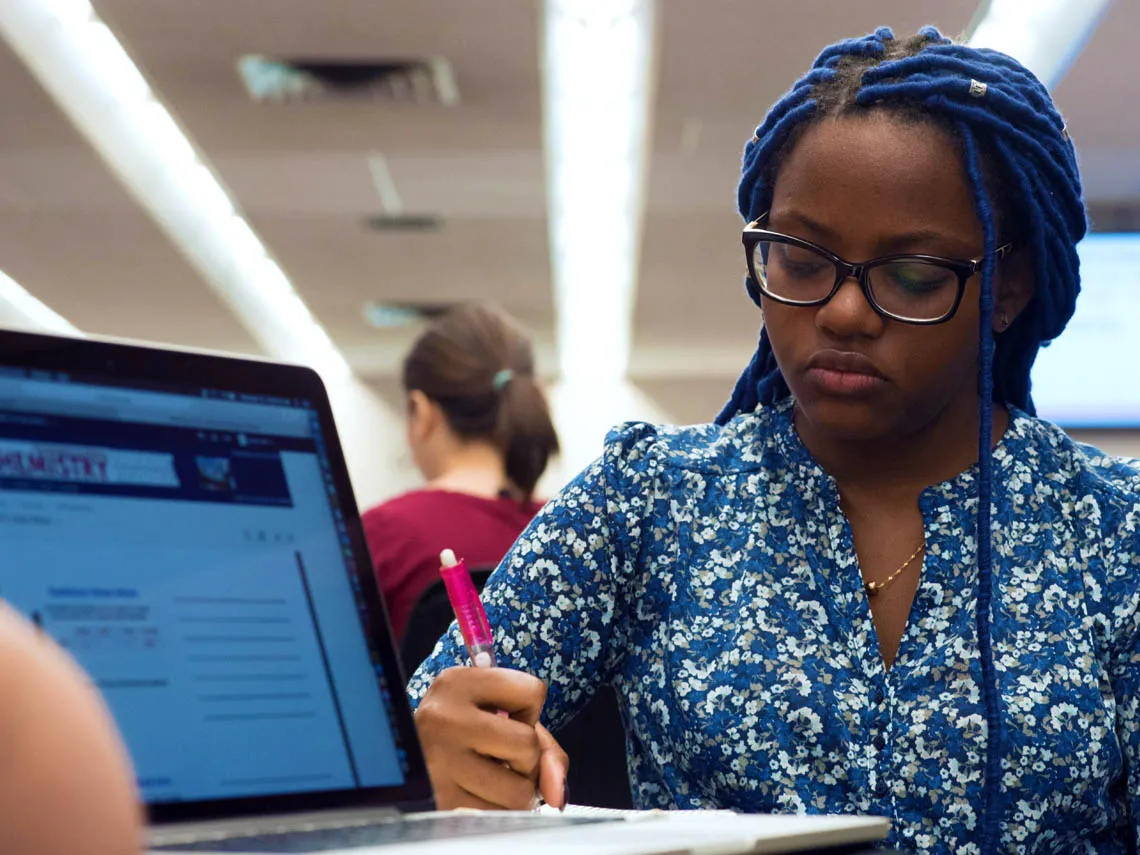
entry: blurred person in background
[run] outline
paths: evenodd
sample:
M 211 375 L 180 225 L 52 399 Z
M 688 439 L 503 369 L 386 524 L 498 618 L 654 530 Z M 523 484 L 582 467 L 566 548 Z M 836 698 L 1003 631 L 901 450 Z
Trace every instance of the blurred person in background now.
M 402 381 L 407 403 L 407 440 L 416 465 L 427 485 L 390 500 L 364 513 L 363 520 L 379 586 L 385 600 L 396 639 L 402 638 L 415 602 L 439 577 L 439 551 L 450 547 L 473 568 L 496 566 L 542 505 L 534 497 L 535 486 L 560 446 L 546 399 L 536 380 L 531 342 L 509 317 L 489 306 L 467 305 L 454 309 L 434 322 L 418 338 L 404 362 Z
M 116 734 L 110 716 L 85 676 L 63 651 L 0 601 L 0 759 L 0 853 L 8 855 L 131 855 L 138 852 L 142 840 L 140 808 L 127 755 Z

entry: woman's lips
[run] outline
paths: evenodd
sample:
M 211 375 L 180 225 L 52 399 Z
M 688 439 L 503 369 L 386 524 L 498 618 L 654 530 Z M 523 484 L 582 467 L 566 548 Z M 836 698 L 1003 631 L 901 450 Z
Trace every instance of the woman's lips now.
M 806 371 L 806 378 L 820 391 L 828 394 L 840 396 L 858 396 L 873 392 L 887 383 L 886 379 L 870 359 L 862 354 L 846 351 L 825 350 L 817 353 L 809 360 Z

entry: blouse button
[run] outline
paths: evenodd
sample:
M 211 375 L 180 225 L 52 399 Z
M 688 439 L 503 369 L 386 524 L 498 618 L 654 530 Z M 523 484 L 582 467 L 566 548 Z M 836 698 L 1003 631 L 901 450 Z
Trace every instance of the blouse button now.
M 872 746 L 878 751 L 882 751 L 886 745 L 886 741 L 884 737 L 881 733 L 876 733 L 872 739 Z

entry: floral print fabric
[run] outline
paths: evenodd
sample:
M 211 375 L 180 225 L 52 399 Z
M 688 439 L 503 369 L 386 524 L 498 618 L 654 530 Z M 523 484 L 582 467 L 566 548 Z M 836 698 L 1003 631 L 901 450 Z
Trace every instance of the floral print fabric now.
M 833 482 L 799 441 L 789 400 L 718 426 L 664 428 L 634 423 L 610 434 L 604 454 L 541 511 L 489 581 L 484 597 L 503 665 L 536 674 L 550 686 L 543 719 L 553 728 L 573 714 L 600 683 L 612 683 L 622 701 L 635 802 L 644 807 L 876 814 L 892 819 L 891 843 L 921 853 L 977 853 L 986 737 L 976 627 L 976 468 L 924 491 L 920 500 L 927 543 L 918 591 L 894 666 L 885 671 L 848 526 Z M 1015 410 L 994 455 L 994 597 L 992 635 L 1002 708 L 1002 851 L 1013 853 L 1134 853 L 1140 770 L 1140 467 L 1074 442 L 1058 429 Z M 414 705 L 440 670 L 467 660 L 455 625 L 408 686 Z

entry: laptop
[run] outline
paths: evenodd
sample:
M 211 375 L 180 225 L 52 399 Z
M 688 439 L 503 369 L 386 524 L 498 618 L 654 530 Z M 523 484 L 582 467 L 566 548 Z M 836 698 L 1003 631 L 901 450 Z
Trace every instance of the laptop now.
M 836 846 L 880 839 L 888 832 L 885 820 L 856 817 L 749 817 L 704 813 L 624 815 L 436 812 L 386 613 L 377 588 L 325 388 L 309 368 L 116 342 L 0 331 L 0 595 L 78 659 L 103 694 L 128 746 L 149 816 L 149 845 L 155 852 L 453 852 L 520 846 L 548 851 L 629 853 L 722 851 L 800 851 L 807 846 Z

